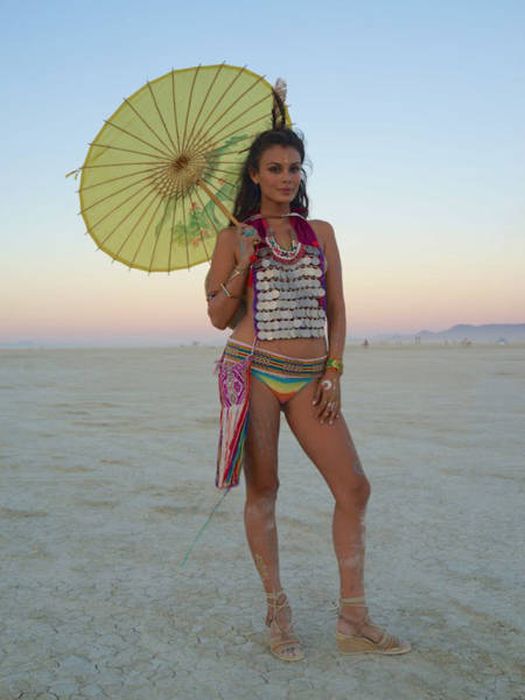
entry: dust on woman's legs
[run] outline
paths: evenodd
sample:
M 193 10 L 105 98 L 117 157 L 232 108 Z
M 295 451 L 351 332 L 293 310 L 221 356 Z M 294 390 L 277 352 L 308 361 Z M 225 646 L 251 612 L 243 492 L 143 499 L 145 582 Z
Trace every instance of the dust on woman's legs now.
M 249 421 L 245 449 L 246 503 L 244 513 L 245 528 L 248 542 L 254 562 L 266 592 L 273 593 L 281 589 L 279 570 L 278 539 L 275 515 L 276 500 L 279 484 L 277 473 L 278 467 L 277 459 L 280 418 L 280 406 L 276 398 L 265 385 L 253 378 L 251 388 Z

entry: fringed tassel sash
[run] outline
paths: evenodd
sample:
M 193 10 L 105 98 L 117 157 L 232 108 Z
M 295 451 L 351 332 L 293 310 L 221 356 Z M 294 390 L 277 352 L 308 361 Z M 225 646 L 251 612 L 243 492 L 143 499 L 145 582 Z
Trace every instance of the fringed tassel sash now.
M 219 438 L 216 474 L 216 486 L 220 489 L 230 488 L 238 485 L 241 471 L 243 465 L 245 444 L 248 422 L 251 375 L 250 371 L 255 341 L 249 356 L 235 363 L 225 357 L 225 352 L 217 363 L 216 371 L 218 375 L 219 396 L 221 404 Z

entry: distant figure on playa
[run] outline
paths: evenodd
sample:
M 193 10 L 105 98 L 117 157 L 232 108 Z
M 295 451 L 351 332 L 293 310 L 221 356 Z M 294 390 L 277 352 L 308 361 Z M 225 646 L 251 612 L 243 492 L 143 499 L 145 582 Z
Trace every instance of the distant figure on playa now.
M 363 347 L 368 348 L 369 346 L 369 342 L 367 338 L 365 338 L 362 344 Z
M 343 653 L 366 652 L 402 655 L 412 647 L 370 621 L 364 592 L 365 512 L 371 489 L 341 410 L 340 386 L 346 335 L 345 306 L 340 258 L 333 228 L 325 221 L 308 219 L 308 199 L 303 164 L 305 156 L 303 139 L 290 128 L 278 127 L 261 133 L 248 148 L 233 213 L 241 225 L 220 230 L 206 282 L 209 318 L 216 329 L 233 328 L 221 359 L 221 444 L 225 451 L 218 469 L 217 486 L 235 485 L 234 476 L 242 462 L 246 481 L 245 526 L 248 543 L 267 598 L 267 624 L 271 653 L 285 661 L 297 661 L 304 658 L 302 646 L 293 629 L 291 608 L 281 584 L 275 511 L 278 488 L 278 441 L 281 411 L 303 450 L 317 468 L 334 496 L 333 540 L 340 576 L 339 612 L 335 630 L 338 648 Z M 242 404 L 229 405 L 230 391 L 241 397 L 247 390 L 248 414 L 242 413 Z M 249 366 L 248 378 L 242 375 L 244 367 Z M 230 455 L 224 445 L 235 445 Z

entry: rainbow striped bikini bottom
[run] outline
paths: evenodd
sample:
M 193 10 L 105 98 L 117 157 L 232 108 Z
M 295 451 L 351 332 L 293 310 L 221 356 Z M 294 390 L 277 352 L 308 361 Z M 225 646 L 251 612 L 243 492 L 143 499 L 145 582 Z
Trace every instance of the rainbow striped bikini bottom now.
M 309 383 L 323 374 L 327 355 L 308 359 L 285 356 L 255 347 L 251 360 L 251 375 L 266 385 L 278 399 L 282 406 Z M 229 338 L 224 353 L 225 361 L 238 362 L 247 358 L 252 354 L 252 346 Z
M 277 398 L 282 408 L 294 395 L 324 372 L 326 356 L 306 359 L 284 356 L 265 350 L 229 338 L 220 360 L 216 364 L 221 406 L 219 439 L 217 456 L 216 487 L 226 489 L 237 486 L 244 459 L 245 444 L 249 418 L 250 386 L 252 378 L 262 382 L 270 389 Z

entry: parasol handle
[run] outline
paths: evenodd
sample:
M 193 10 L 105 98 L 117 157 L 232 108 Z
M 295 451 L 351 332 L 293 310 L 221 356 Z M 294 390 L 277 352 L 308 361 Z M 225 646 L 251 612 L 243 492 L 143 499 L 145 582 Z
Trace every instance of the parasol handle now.
M 226 217 L 236 226 L 240 226 L 240 223 L 213 192 L 203 181 L 199 179 L 196 183 L 212 200 L 219 208 Z

